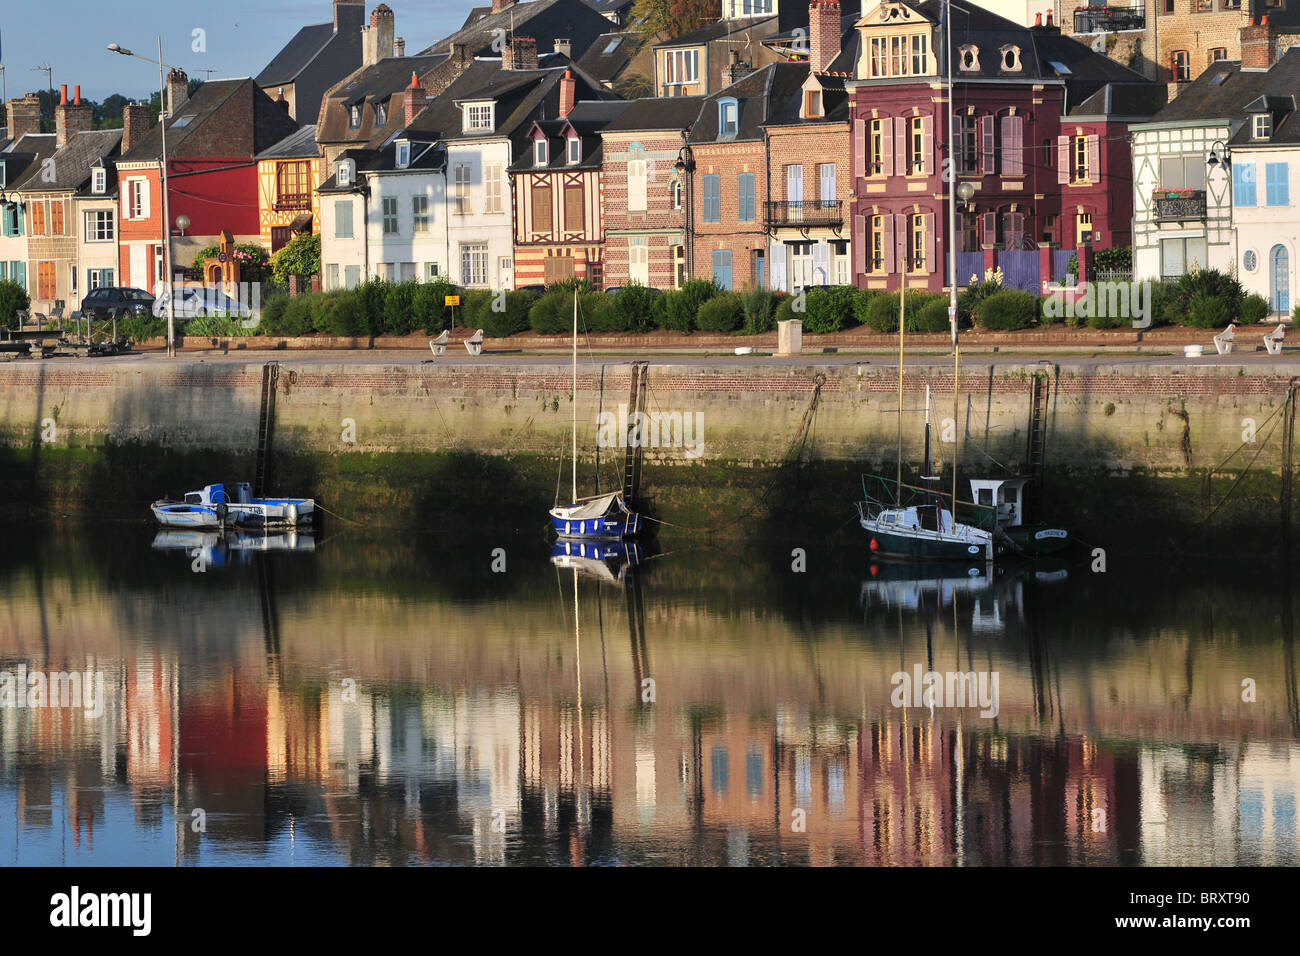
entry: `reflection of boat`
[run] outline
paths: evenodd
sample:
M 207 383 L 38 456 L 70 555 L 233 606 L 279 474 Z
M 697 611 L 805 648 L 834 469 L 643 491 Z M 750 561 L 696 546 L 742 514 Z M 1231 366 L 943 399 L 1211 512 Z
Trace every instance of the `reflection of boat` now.
M 315 509 L 314 499 L 255 497 L 248 482 L 234 484 L 233 498 L 222 484 L 209 485 L 198 491 L 186 493 L 181 501 L 165 499 L 154 502 L 150 509 L 161 524 L 174 527 L 218 528 L 228 525 L 251 527 L 291 527 L 310 523 Z
M 310 552 L 315 550 L 315 540 L 311 534 L 290 529 L 280 530 L 189 530 L 166 529 L 158 531 L 151 545 L 156 550 L 178 550 L 187 552 L 195 561 L 195 568 L 224 568 L 233 557 L 244 563 L 250 561 L 254 553 L 279 552 Z
M 1031 479 L 1026 477 L 998 479 L 975 479 L 970 481 L 973 499 L 977 504 L 996 508 L 997 527 L 994 533 L 1000 552 L 1029 556 L 1048 555 L 1061 552 L 1073 542 L 1067 529 L 1036 523 L 1026 523 L 1027 512 L 1025 507 L 1024 492 Z
M 575 570 L 589 577 L 609 583 L 622 584 L 629 570 L 640 563 L 642 555 L 641 547 L 637 543 L 619 540 L 587 540 L 560 538 L 552 547 L 551 562 L 558 568 Z
M 152 543 L 153 550 L 183 550 L 196 560 L 196 566 L 200 565 L 204 568 L 221 568 L 226 565 L 228 557 L 225 537 L 220 530 L 169 530 L 158 531 Z
M 955 606 L 968 613 L 971 631 L 978 634 L 1001 634 L 1012 620 L 1023 620 L 1026 582 L 1033 588 L 1068 580 L 1067 568 L 1043 569 L 1033 564 L 994 565 L 981 561 L 964 562 L 891 563 L 871 564 L 869 578 L 861 583 L 860 604 L 866 612 L 885 609 L 929 616 L 944 613 L 951 619 L 951 609 Z

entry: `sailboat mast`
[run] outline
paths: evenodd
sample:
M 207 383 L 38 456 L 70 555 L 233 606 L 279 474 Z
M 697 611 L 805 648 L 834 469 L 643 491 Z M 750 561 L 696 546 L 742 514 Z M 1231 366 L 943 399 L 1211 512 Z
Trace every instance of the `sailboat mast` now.
M 949 317 L 951 329 L 951 340 L 955 352 L 958 342 L 958 303 L 957 280 L 957 213 L 956 196 L 957 174 L 955 150 L 955 113 L 952 58 L 952 12 L 950 0 L 944 5 L 945 35 L 945 56 L 947 96 L 947 110 L 950 174 L 948 178 L 948 218 L 949 222 L 947 255 L 949 262 Z
M 577 501 L 577 291 L 576 286 L 573 290 L 573 501 Z
M 953 480 L 952 501 L 952 518 L 955 526 L 957 519 L 957 468 L 960 446 L 958 435 L 954 432 Z M 959 419 L 959 346 L 954 345 L 954 430 L 956 430 Z
M 903 387 L 904 336 L 905 276 L 906 265 L 900 276 L 900 283 L 899 296 L 900 300 L 899 317 L 898 410 L 897 459 L 896 493 L 896 505 L 902 505 L 902 483 L 901 478 L 902 456 Z
M 933 475 L 931 453 L 931 388 L 927 382 L 926 389 L 925 426 L 925 440 L 923 470 L 923 478 L 928 478 Z

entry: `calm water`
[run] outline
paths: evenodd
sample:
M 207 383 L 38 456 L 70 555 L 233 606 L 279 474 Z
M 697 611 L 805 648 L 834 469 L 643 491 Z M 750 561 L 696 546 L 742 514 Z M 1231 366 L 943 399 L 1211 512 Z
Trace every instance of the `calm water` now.
M 651 553 L 558 568 L 544 539 L 341 533 L 319 539 L 172 540 L 131 522 L 85 529 L 7 530 L 0 568 L 0 670 L 9 675 L 90 672 L 90 694 L 64 706 L 0 706 L 0 862 L 15 864 L 277 865 L 469 863 L 498 864 L 1297 864 L 1296 796 L 1300 786 L 1300 715 L 1291 610 L 1264 576 L 1137 564 L 1093 574 L 1085 563 L 972 576 L 966 567 L 871 570 L 864 549 L 809 554 L 806 573 L 792 572 L 789 547 L 712 549 L 664 541 Z M 944 697 L 934 707 L 893 705 L 894 674 L 930 671 L 997 675 L 996 717 Z M 504 548 L 505 571 L 492 571 L 494 547 Z

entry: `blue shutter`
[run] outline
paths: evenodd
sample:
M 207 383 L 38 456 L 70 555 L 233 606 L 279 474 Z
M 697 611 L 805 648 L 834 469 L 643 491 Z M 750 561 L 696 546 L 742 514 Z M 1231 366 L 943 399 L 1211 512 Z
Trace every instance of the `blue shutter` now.
M 26 266 L 24 261 L 13 261 L 12 279 L 17 282 L 26 289 Z
M 1266 163 L 1266 202 L 1268 206 L 1288 206 L 1289 200 L 1288 163 Z
M 1242 163 L 1233 165 L 1233 189 L 1235 205 L 1239 207 L 1252 207 L 1256 205 L 1256 165 L 1252 163 Z
M 6 204 L 0 211 L 2 214 L 2 226 L 0 230 L 4 236 L 10 236 L 14 235 L 13 229 L 14 215 Z
M 706 174 L 703 178 L 703 219 L 707 222 L 720 222 L 720 174 Z
M 733 288 L 732 273 L 732 252 L 728 250 L 715 250 L 712 255 L 713 278 L 719 287 L 728 291 Z
M 754 221 L 756 217 L 756 186 L 755 173 L 741 173 L 738 177 L 738 217 L 740 221 Z

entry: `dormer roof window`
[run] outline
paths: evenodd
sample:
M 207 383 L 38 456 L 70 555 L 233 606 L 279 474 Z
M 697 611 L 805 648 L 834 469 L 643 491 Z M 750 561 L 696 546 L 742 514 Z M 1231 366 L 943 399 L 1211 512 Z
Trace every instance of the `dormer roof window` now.
M 1258 140 L 1266 140 L 1271 137 L 1273 125 L 1271 113 L 1258 113 L 1253 115 L 1252 120 L 1252 138 Z
M 92 168 L 91 173 L 91 190 L 93 194 L 100 195 L 106 193 L 107 183 L 107 171 L 101 163 Z
M 581 150 L 581 141 L 579 137 L 575 135 L 570 135 L 567 139 L 567 161 L 569 165 L 575 165 L 581 162 L 582 157 Z
M 336 172 L 337 182 L 339 186 L 352 186 L 355 180 L 355 160 L 351 159 L 343 159 L 338 162 Z
M 398 139 L 395 145 L 395 164 L 397 169 L 405 169 L 409 167 L 411 158 L 411 144 L 409 140 L 403 139 Z
M 1007 45 L 1000 48 L 1001 68 L 1004 72 L 1018 72 L 1023 69 L 1021 58 L 1021 52 L 1019 47 L 1015 45 Z
M 968 72 L 979 71 L 980 67 L 978 47 L 972 44 L 964 44 L 958 50 L 958 67 L 960 71 Z
M 362 115 L 360 105 L 352 105 L 349 110 L 349 127 L 352 129 L 360 129 Z
M 376 126 L 382 127 L 387 123 L 387 110 L 386 103 L 380 102 L 376 102 L 373 107 L 374 111 L 375 121 Z
M 480 133 L 491 132 L 495 129 L 494 110 L 494 103 L 490 101 L 465 103 L 462 107 L 462 128 L 465 133 Z
M 734 138 L 738 132 L 739 105 L 737 100 L 732 97 L 726 97 L 718 100 L 719 122 L 719 137 L 724 138 Z
M 537 167 L 545 167 L 549 162 L 549 155 L 548 142 L 545 136 L 539 132 L 534 139 L 533 143 L 534 157 L 534 165 Z

